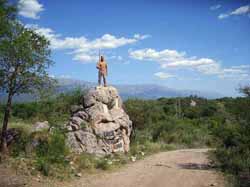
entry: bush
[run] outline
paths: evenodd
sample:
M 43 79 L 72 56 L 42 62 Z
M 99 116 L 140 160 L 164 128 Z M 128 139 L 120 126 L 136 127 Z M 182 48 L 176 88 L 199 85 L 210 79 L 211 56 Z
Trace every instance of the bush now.
M 83 90 L 79 88 L 67 93 L 63 93 L 56 95 L 54 95 L 45 99 L 38 100 L 38 101 L 23 103 L 15 103 L 12 105 L 12 109 L 11 118 L 15 118 L 30 122 L 43 121 L 51 121 L 59 123 L 61 123 L 67 120 L 70 113 L 70 109 L 72 105 L 80 104 L 83 96 L 85 94 L 85 90 Z M 4 112 L 5 106 L 6 105 L 0 104 L 0 120 Z
M 186 119 L 181 120 L 173 118 L 169 118 L 168 120 L 160 122 L 158 122 L 152 130 L 152 132 L 153 140 L 163 142 L 167 144 L 175 144 L 182 145 L 188 147 L 194 147 L 207 146 L 211 145 L 212 138 L 209 134 L 209 132 L 208 128 L 204 124 L 199 121 L 190 120 Z
M 96 167 L 97 169 L 108 170 L 112 168 L 112 161 L 106 158 L 101 158 L 99 159 L 98 159 L 96 163 Z
M 10 152 L 11 156 L 16 157 L 21 156 L 25 156 L 26 154 L 26 148 L 29 143 L 31 140 L 29 134 L 29 132 L 23 127 L 19 127 L 14 129 L 18 132 L 19 136 L 16 138 L 15 139 L 13 143 L 11 144 L 10 148 Z
M 43 136 L 40 138 L 38 146 L 36 148 L 36 165 L 38 170 L 42 172 L 45 176 L 47 176 L 51 174 L 50 172 L 53 167 L 57 167 L 64 168 L 69 164 L 67 160 L 65 159 L 69 152 L 65 144 L 65 137 L 60 131 L 56 130 L 53 133 L 44 138 Z
M 231 102 L 234 103 L 234 100 L 229 100 L 226 105 L 231 107 L 227 110 L 234 116 L 234 120 L 226 120 L 223 124 L 219 126 L 215 129 L 214 134 L 218 141 L 217 148 L 215 152 L 216 160 L 217 163 L 223 171 L 224 171 L 235 176 L 235 186 L 241 186 L 243 187 L 250 186 L 250 123 L 249 118 L 250 120 L 250 114 L 248 110 L 250 105 L 250 99 L 245 98 L 243 103 L 243 99 L 236 99 L 242 104 L 240 109 L 238 104 L 232 105 Z
M 146 141 L 142 143 L 135 143 L 131 144 L 130 151 L 130 155 L 135 156 L 139 156 L 139 158 L 143 157 L 145 153 L 146 154 L 148 155 L 151 154 L 156 153 L 162 151 L 170 150 L 174 149 L 174 146 L 172 145 L 167 144 L 163 143 L 147 141 Z
M 81 154 L 76 160 L 76 164 L 78 168 L 78 170 L 86 169 L 91 170 L 93 170 L 96 166 L 96 159 L 93 155 L 89 154 L 85 153 L 87 154 Z
M 44 176 L 49 176 L 51 167 L 49 162 L 44 158 L 38 157 L 36 161 L 36 164 L 37 170 L 41 172 Z

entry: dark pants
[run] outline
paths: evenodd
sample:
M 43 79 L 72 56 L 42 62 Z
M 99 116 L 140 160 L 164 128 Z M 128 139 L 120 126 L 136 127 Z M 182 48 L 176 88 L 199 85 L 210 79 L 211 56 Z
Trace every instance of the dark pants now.
M 106 81 L 106 75 L 99 71 L 98 76 L 98 83 L 100 87 L 101 83 L 101 79 L 103 79 L 104 85 L 105 86 L 107 86 Z

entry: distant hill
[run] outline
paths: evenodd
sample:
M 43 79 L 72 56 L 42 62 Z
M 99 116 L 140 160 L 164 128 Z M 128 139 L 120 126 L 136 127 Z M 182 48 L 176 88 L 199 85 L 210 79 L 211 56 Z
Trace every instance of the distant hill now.
M 120 92 L 123 98 L 129 98 L 131 97 L 136 98 L 151 99 L 155 99 L 163 97 L 186 97 L 192 95 L 193 95 L 210 99 L 220 98 L 224 96 L 220 94 L 214 92 L 204 92 L 192 90 L 181 90 L 170 88 L 163 86 L 155 84 L 142 84 L 140 85 L 116 85 L 116 86 Z
M 192 90 L 181 90 L 170 88 L 163 86 L 155 84 L 138 84 L 136 85 L 112 85 L 114 86 L 119 90 L 120 94 L 123 99 L 133 98 L 150 99 L 155 99 L 163 97 L 186 97 L 192 95 L 193 95 L 210 99 L 220 98 L 224 96 L 220 94 L 215 92 L 207 92 Z M 94 83 L 81 80 L 65 79 L 58 79 L 58 86 L 56 89 L 56 94 L 65 93 L 67 93 L 75 89 L 79 88 L 84 89 L 88 89 L 97 85 Z M 37 97 L 33 95 L 27 94 L 22 94 L 14 97 L 14 102 L 28 102 L 37 99 Z M 6 100 L 6 94 L 2 93 L 0 93 L 0 101 L 2 102 Z

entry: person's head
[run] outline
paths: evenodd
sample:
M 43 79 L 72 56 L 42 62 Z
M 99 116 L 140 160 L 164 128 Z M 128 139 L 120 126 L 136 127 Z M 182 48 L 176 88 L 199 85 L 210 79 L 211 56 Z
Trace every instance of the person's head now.
M 102 57 L 100 59 L 102 63 L 104 60 L 104 56 L 100 56 Z

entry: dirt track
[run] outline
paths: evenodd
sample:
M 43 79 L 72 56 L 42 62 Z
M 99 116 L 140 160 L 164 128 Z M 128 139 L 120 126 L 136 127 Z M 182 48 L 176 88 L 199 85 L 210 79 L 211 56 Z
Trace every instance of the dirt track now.
M 179 150 L 159 153 L 145 158 L 145 159 L 127 165 L 122 168 L 112 172 L 103 172 L 96 174 L 85 175 L 77 180 L 69 182 L 56 182 L 48 181 L 38 182 L 31 180 L 24 185 L 6 185 L 9 187 L 19 187 L 23 186 L 36 187 L 210 187 L 208 186 L 224 187 L 224 180 L 221 174 L 218 173 L 209 167 L 209 162 L 206 155 L 207 149 L 186 149 L 184 150 Z M 5 180 L 18 180 L 20 184 L 20 177 L 16 178 L 6 173 L 2 173 L 0 180 L 0 187 L 7 187 L 2 182 Z
M 119 170 L 112 173 L 107 173 L 102 175 L 90 176 L 86 178 L 80 179 L 72 184 L 68 184 L 68 186 L 73 187 L 142 187 L 202 187 L 215 186 L 224 187 L 224 182 L 223 177 L 210 168 L 209 167 L 209 163 L 206 155 L 207 149 L 188 149 L 186 150 L 181 150 L 165 152 L 160 153 L 149 157 L 145 159 L 129 165 Z

